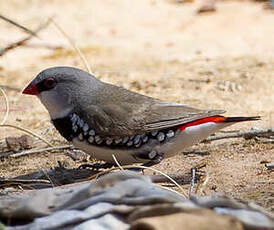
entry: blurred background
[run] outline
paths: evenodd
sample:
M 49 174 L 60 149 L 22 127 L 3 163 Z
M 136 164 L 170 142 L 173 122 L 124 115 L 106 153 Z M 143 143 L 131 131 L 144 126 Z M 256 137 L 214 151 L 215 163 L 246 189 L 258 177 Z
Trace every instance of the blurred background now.
M 240 116 L 261 115 L 263 120 L 253 123 L 246 123 L 230 129 L 270 128 L 274 125 L 274 3 L 267 1 L 238 1 L 222 0 L 218 1 L 164 0 L 76 0 L 72 1 L 66 0 L 0 0 L 0 15 L 9 18 L 29 29 L 35 31 L 42 26 L 35 36 L 30 35 L 7 21 L 0 19 L 0 85 L 7 93 L 10 105 L 10 113 L 6 123 L 19 125 L 36 131 L 55 144 L 66 143 L 52 128 L 47 112 L 36 98 L 21 95 L 20 90 L 42 70 L 52 66 L 68 65 L 84 69 L 85 67 L 78 54 L 71 46 L 66 37 L 50 22 L 45 24 L 49 17 L 53 19 L 77 45 L 85 56 L 94 74 L 101 79 L 140 93 L 170 101 L 183 103 L 203 109 L 226 109 L 228 115 Z M 193 148 L 207 148 L 213 153 L 207 158 L 210 162 L 208 170 L 214 175 L 207 188 L 209 192 L 218 191 L 244 198 L 253 199 L 271 209 L 273 201 L 268 199 L 271 195 L 270 187 L 273 180 L 260 163 L 264 160 L 273 161 L 273 145 L 234 141 L 229 141 L 211 145 L 200 144 Z M 59 153 L 54 154 L 46 152 L 37 156 L 3 161 L 0 167 L 0 176 L 12 176 L 33 171 L 38 168 L 56 167 L 57 161 L 67 161 L 72 168 L 76 163 Z M 181 155 L 163 162 L 160 167 L 166 171 L 177 172 L 192 165 L 203 158 L 199 155 L 183 161 Z M 1 128 L 0 133 L 1 142 L 8 136 L 20 135 L 17 129 Z M 0 95 L 0 120 L 5 116 L 4 97 Z M 230 175 L 230 182 L 225 175 Z M 40 141 L 36 147 L 42 145 Z M 263 190 L 266 194 L 262 198 Z

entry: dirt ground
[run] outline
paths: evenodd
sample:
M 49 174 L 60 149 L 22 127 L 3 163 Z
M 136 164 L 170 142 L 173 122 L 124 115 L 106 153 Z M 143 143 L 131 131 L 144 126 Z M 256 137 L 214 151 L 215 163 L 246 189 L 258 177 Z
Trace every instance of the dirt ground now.
M 274 11 L 263 9 L 263 4 L 247 1 L 217 1 L 217 11 L 199 15 L 195 13 L 202 3 L 198 1 L 181 4 L 163 0 L 116 1 L 112 0 L 76 0 L 72 1 L 54 0 L 21 1 L 11 0 L 1 4 L 1 13 L 33 29 L 49 17 L 54 16 L 56 20 L 82 50 L 91 66 L 93 73 L 101 79 L 147 95 L 171 101 L 178 102 L 201 108 L 223 109 L 227 111 L 227 115 L 239 116 L 262 115 L 261 121 L 243 123 L 226 129 L 226 131 L 237 130 L 247 130 L 252 127 L 263 128 L 274 128 Z M 273 172 L 267 170 L 262 161 L 274 162 L 274 144 L 241 139 L 230 139 L 195 145 L 193 149 L 210 152 L 207 156 L 179 154 L 175 157 L 166 160 L 154 167 L 166 173 L 175 173 L 186 172 L 201 161 L 206 161 L 207 183 L 199 189 L 198 194 L 220 193 L 258 203 L 270 211 L 274 211 L 274 181 Z M 39 71 L 51 66 L 67 65 L 85 68 L 77 53 L 72 50 L 66 40 L 54 26 L 50 25 L 29 43 L 29 47 L 20 47 L 0 57 L 0 84 L 22 89 Z M 10 113 L 6 124 L 14 124 L 28 128 L 42 135 L 54 145 L 67 143 L 52 127 L 46 110 L 35 97 L 25 96 L 16 91 L 6 90 L 10 103 Z M 57 161 L 66 162 L 67 167 L 74 168 L 82 164 L 83 160 L 74 161 L 69 157 L 64 155 L 64 151 L 52 151 L 15 158 L 2 158 L 0 164 L 0 177 L 13 177 L 57 166 Z M 24 36 L 20 30 L 0 20 L 0 48 Z M 0 141 L 2 146 L 6 137 L 23 135 L 20 130 L 10 128 L 1 128 Z M 63 49 L 50 49 L 38 46 L 41 42 L 64 45 Z M 3 119 L 5 112 L 4 98 L 0 96 L 0 119 Z M 37 141 L 33 147 L 45 147 L 44 143 Z M 185 186 L 186 191 L 190 188 Z

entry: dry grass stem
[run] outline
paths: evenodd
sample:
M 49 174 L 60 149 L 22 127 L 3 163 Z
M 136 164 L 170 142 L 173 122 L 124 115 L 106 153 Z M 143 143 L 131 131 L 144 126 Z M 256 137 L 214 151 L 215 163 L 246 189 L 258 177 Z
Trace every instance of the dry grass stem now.
M 29 36 L 23 38 L 15 42 L 8 44 L 7 46 L 2 49 L 0 49 L 0 56 L 4 55 L 7 52 L 22 45 L 33 37 L 33 35 L 29 35 Z M 50 21 L 48 19 L 48 21 L 40 25 L 35 31 L 35 33 L 37 33 L 41 31 L 43 29 L 47 27 Z
M 2 124 L 4 125 L 0 125 L 0 127 L 9 127 L 14 128 L 29 134 L 39 139 L 45 143 L 49 146 L 54 147 L 52 144 L 41 136 L 28 129 L 15 125 L 7 124 Z
M 35 34 L 37 33 L 29 29 L 24 26 L 23 26 L 16 22 L 0 14 L 0 18 L 17 27 L 21 29 L 25 32 L 33 36 L 38 36 Z
M 0 181 L 0 187 L 5 187 L 15 184 L 22 184 L 39 183 L 44 183 L 49 184 L 50 182 L 50 181 L 42 179 L 13 179 L 5 178 L 1 178 Z
M 76 51 L 79 55 L 85 67 L 90 74 L 92 74 L 92 72 L 88 62 L 84 55 L 76 44 L 76 42 L 70 37 L 69 36 L 61 27 L 56 21 L 55 23 L 55 20 L 51 18 L 52 19 L 50 19 L 55 26 L 69 42 L 71 45 Z
M 3 124 L 7 121 L 9 114 L 9 107 L 10 109 L 9 104 L 8 98 L 5 92 L 1 87 L 0 90 L 2 93 L 5 99 L 6 112 L 4 117 L 1 123 L 0 124 L 1 125 L 5 125 Z
M 66 145 L 62 146 L 55 146 L 46 148 L 36 149 L 27 150 L 15 153 L 12 153 L 8 156 L 14 157 L 14 158 L 22 156 L 31 154 L 44 152 L 46 151 L 59 150 L 68 149 L 73 147 L 73 145 Z
M 121 170 L 125 170 L 123 168 L 119 163 L 117 159 L 113 153 L 112 156 L 115 162 L 120 169 Z

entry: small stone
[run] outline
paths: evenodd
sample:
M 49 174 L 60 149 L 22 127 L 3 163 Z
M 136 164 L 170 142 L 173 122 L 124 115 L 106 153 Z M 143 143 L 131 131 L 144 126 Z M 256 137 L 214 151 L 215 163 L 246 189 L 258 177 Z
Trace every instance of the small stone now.
M 127 142 L 127 146 L 129 147 L 133 145 L 133 140 L 132 142 L 131 140 Z
M 164 141 L 165 137 L 165 134 L 163 132 L 159 132 L 159 134 L 157 136 L 157 140 L 160 142 Z
M 173 130 L 169 130 L 166 134 L 167 137 L 170 138 L 174 136 L 175 134 Z
M 103 141 L 101 137 L 97 135 L 95 137 L 95 141 L 97 144 L 101 144 Z
M 157 153 L 157 151 L 156 150 L 152 150 L 148 155 L 149 158 L 152 159 L 156 157 Z
M 158 133 L 158 131 L 153 131 L 152 130 L 151 135 L 155 137 Z
M 81 141 L 85 140 L 84 139 L 83 134 L 81 132 L 78 136 L 78 139 Z
M 94 136 L 90 136 L 88 139 L 88 141 L 91 145 L 94 141 Z
M 83 130 L 85 132 L 87 132 L 89 129 L 89 127 L 87 123 L 84 123 Z
M 130 135 L 129 140 L 133 140 L 135 137 L 136 136 L 131 136 Z
M 95 130 L 91 129 L 93 130 L 90 130 L 88 134 L 91 136 L 95 136 Z
M 7 147 L 10 149 L 8 150 L 16 151 L 24 149 L 29 149 L 33 147 L 34 140 L 31 136 L 25 135 L 23 135 L 19 137 L 8 137 L 5 139 Z

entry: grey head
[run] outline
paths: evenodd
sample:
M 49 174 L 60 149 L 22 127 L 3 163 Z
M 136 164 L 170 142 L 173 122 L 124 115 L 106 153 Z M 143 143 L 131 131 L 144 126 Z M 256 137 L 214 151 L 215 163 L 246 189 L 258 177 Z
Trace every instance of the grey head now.
M 104 83 L 87 72 L 76 68 L 70 67 L 53 67 L 44 70 L 38 74 L 30 84 L 23 90 L 23 94 L 28 94 L 35 95 L 38 97 L 49 112 L 52 119 L 60 118 L 65 116 L 78 104 L 80 99 L 83 101 L 91 100 L 92 96 L 97 94 L 103 86 Z

